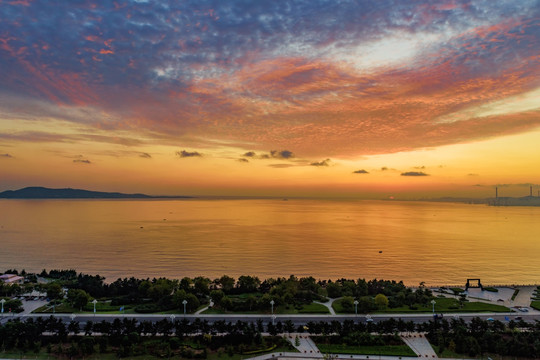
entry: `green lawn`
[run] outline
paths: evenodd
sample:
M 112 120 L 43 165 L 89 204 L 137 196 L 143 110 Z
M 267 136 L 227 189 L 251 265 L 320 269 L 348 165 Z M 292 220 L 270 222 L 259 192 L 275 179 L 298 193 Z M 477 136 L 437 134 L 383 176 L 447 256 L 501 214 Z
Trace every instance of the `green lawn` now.
M 328 308 L 323 305 L 315 303 L 305 304 L 297 308 L 291 305 L 287 306 L 278 306 L 274 308 L 274 313 L 277 314 L 328 314 L 329 312 Z M 259 311 L 241 311 L 237 312 L 231 311 L 224 311 L 220 309 L 214 308 L 209 308 L 202 313 L 205 314 L 236 314 L 234 313 L 243 314 L 260 314 L 269 315 L 270 311 L 265 312 L 263 313 Z
M 512 301 L 515 300 L 515 299 L 520 291 L 519 289 L 515 289 L 515 290 L 511 298 Z
M 445 312 L 443 313 L 482 312 L 509 312 L 512 311 L 508 308 L 500 305 L 481 302 L 465 302 L 463 308 L 459 308 L 459 301 L 452 298 L 436 298 L 435 311 L 437 313 Z M 418 310 L 411 310 L 406 306 L 398 308 L 389 309 L 380 313 L 403 313 L 426 312 L 432 312 L 432 305 L 427 306 L 418 306 Z
M 348 354 L 371 355 L 403 356 L 409 356 L 416 357 L 416 353 L 406 345 L 395 345 L 373 346 L 349 346 L 345 345 L 325 344 L 316 344 L 321 353 L 334 354 Z
M 465 302 L 463 308 L 460 308 L 459 301 L 453 298 L 436 298 L 435 311 L 437 313 L 445 312 L 443 313 L 456 313 L 479 312 L 510 312 L 509 308 L 500 305 L 480 302 Z M 432 307 L 430 303 L 428 306 L 418 305 L 416 310 L 412 310 L 408 306 L 404 306 L 396 308 L 389 308 L 383 311 L 374 311 L 373 313 L 432 313 Z M 332 305 L 336 313 L 345 313 L 338 298 Z
M 432 346 L 437 355 L 441 358 L 461 359 L 466 358 L 472 358 L 467 354 L 460 354 L 446 349 L 439 355 L 439 349 L 437 345 L 432 345 Z M 482 355 L 478 355 L 472 359 L 482 359 L 484 360 L 490 358 L 498 360 L 515 360 L 516 358 L 512 356 L 503 356 L 496 354 L 485 353 Z
M 530 305 L 533 308 L 537 310 L 540 310 L 540 300 L 534 300 L 536 301 L 532 301 Z
M 63 304 L 56 305 L 54 308 L 54 313 L 71 313 L 78 312 L 78 309 L 76 309 L 65 303 L 61 303 Z M 53 307 L 50 305 L 45 305 L 33 311 L 35 313 L 53 313 Z

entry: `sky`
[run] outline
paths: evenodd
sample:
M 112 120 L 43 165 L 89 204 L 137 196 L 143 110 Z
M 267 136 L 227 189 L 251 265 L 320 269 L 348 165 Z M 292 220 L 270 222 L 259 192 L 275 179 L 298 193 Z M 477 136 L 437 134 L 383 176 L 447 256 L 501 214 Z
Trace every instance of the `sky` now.
M 0 191 L 35 186 L 176 195 L 311 196 L 412 199 L 439 197 L 489 197 L 499 188 L 499 196 L 521 196 L 540 191 L 539 143 L 540 139 L 540 1 L 403 1 L 389 0 L 367 1 L 164 1 L 0 0 Z

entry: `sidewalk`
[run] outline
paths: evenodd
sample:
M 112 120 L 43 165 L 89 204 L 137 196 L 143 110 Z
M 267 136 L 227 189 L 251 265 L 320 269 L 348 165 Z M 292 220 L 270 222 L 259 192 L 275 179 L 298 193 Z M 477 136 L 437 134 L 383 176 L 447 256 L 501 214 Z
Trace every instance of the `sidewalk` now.
M 335 311 L 332 306 L 333 302 L 338 299 L 334 298 L 330 298 L 328 301 L 323 303 L 323 302 L 314 301 L 314 303 L 320 304 L 326 306 L 328 309 L 331 315 L 336 315 Z
M 417 333 L 413 333 L 410 335 L 402 335 L 400 336 L 403 341 L 418 355 L 418 357 L 434 359 L 432 358 L 438 358 L 438 357 L 428 341 L 424 335 Z

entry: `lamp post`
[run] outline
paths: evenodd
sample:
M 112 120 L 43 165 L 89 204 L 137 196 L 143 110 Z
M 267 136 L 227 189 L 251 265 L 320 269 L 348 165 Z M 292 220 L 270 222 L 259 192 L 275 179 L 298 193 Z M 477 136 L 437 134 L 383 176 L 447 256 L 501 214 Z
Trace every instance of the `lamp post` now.
M 435 312 L 434 307 L 436 303 L 436 301 L 434 300 L 431 301 L 432 307 L 433 317 L 435 314 Z
M 186 314 L 186 310 L 187 300 L 183 300 L 182 303 L 184 306 L 184 318 Z
M 95 299 L 91 302 L 93 303 L 93 306 L 94 318 L 96 314 L 96 308 L 97 300 Z
M 356 300 L 354 301 L 355 309 L 355 314 L 357 317 L 357 306 L 359 302 Z
M 5 299 L 1 299 L 0 301 L 1 305 L 1 312 L 3 318 L 4 308 L 4 304 L 6 301 Z
M 274 317 L 273 307 L 275 302 L 273 301 L 275 300 L 271 300 L 270 302 L 271 306 L 272 320 L 272 325 L 274 325 L 275 315 Z
M 173 314 L 171 314 L 170 317 L 172 323 L 174 323 L 175 317 L 175 315 Z

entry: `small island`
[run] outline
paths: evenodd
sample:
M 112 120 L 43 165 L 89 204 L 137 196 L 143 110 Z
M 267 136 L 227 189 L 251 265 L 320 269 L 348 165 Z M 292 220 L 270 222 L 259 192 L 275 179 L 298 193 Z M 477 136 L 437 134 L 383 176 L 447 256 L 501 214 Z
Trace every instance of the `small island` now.
M 188 196 L 153 196 L 139 193 L 133 194 L 128 194 L 116 192 L 104 192 L 67 188 L 55 189 L 43 187 L 28 187 L 17 190 L 8 190 L 0 193 L 0 198 L 11 199 L 152 199 L 175 198 L 191 198 Z

